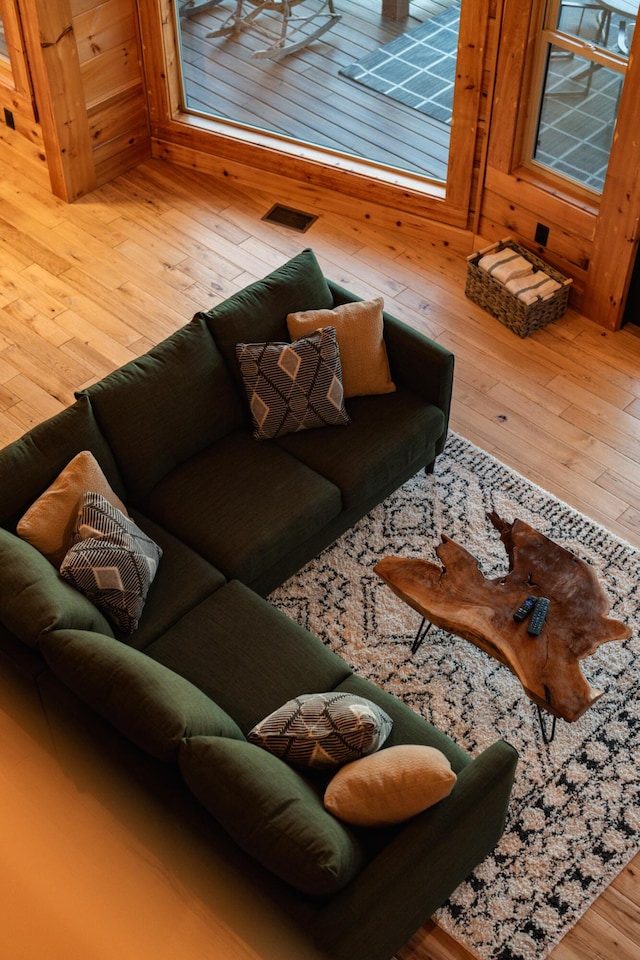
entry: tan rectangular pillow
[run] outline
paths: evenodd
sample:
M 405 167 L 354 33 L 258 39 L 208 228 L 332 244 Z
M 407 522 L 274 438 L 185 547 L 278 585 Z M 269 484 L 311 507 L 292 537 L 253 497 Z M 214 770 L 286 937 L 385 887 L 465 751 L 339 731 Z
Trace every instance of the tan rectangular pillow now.
M 377 298 L 370 301 L 349 302 L 332 309 L 311 310 L 288 314 L 287 325 L 291 339 L 295 340 L 321 327 L 330 326 L 335 327 L 341 362 L 344 398 L 393 392 L 396 388 L 391 376 L 383 333 L 383 298 Z
M 80 499 L 85 492 L 99 493 L 113 505 L 127 516 L 127 509 L 111 488 L 100 466 L 90 451 L 82 451 L 68 463 L 55 480 L 29 508 L 19 522 L 16 529 L 19 536 L 30 543 L 50 560 L 58 568 L 72 543 L 73 529 Z
M 441 751 L 427 745 L 405 744 L 390 747 L 346 764 L 334 776 L 328 784 L 324 797 L 324 807 L 341 820 L 352 825 L 378 827 L 397 823 L 414 816 L 448 796 L 455 784 L 457 779 L 448 759 Z

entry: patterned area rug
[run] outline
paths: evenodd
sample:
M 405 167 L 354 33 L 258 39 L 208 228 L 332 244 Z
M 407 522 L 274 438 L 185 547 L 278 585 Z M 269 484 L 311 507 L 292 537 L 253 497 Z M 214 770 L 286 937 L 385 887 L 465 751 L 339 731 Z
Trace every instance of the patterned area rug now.
M 640 749 L 640 552 L 456 435 L 450 435 L 444 454 L 437 461 L 434 476 L 417 475 L 269 598 L 278 606 L 317 635 L 362 674 L 399 697 L 475 755 L 501 736 L 518 748 L 520 757 L 506 831 L 497 848 L 437 913 L 435 920 L 480 960 L 542 960 L 640 848 L 640 785 L 637 766 Z M 507 573 L 507 558 L 498 534 L 485 516 L 493 509 L 505 520 L 523 519 L 594 566 L 612 604 L 611 615 L 631 625 L 633 639 L 605 644 L 581 664 L 584 675 L 605 694 L 573 725 L 559 721 L 554 742 L 544 744 L 535 708 L 509 670 L 469 643 L 433 627 L 415 656 L 409 650 L 420 619 L 373 574 L 374 563 L 387 554 L 437 559 L 433 551 L 443 531 L 466 546 L 478 559 L 486 577 Z
M 460 9 L 460 1 L 456 0 L 450 7 L 366 56 L 361 60 L 340 70 L 340 74 L 374 91 L 385 95 L 445 123 L 451 123 Z

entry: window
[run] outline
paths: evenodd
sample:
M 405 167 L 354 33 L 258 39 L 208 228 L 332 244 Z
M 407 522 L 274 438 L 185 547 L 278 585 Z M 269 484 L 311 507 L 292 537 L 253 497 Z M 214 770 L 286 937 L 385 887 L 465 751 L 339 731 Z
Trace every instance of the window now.
M 528 140 L 527 153 L 529 160 L 598 194 L 602 192 L 606 175 L 620 97 L 628 60 L 629 48 L 638 10 L 638 0 L 602 0 L 583 2 L 548 0 L 540 36 L 533 96 L 535 104 Z
M 178 12 L 183 108 L 198 115 L 214 117 L 311 146 L 444 183 L 447 177 L 461 0 L 410 0 L 295 0 L 287 4 L 270 0 L 187 0 L 174 6 Z
M 8 63 L 9 59 L 8 50 L 4 26 L 2 19 L 2 15 L 0 11 L 0 60 Z

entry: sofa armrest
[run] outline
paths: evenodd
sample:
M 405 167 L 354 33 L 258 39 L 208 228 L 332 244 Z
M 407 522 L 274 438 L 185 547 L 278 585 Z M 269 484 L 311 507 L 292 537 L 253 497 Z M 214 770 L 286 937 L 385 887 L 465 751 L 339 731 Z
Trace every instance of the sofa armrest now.
M 392 376 L 396 384 L 405 386 L 422 396 L 441 410 L 445 418 L 445 427 L 436 445 L 436 454 L 442 453 L 445 444 L 449 420 L 453 385 L 454 355 L 444 347 L 385 311 L 383 315 L 384 321 L 384 336 Z M 344 303 L 362 300 L 332 281 L 327 281 L 336 306 Z
M 442 410 L 445 417 L 445 428 L 439 453 L 444 446 L 449 419 L 453 386 L 454 356 L 451 352 L 426 336 L 385 312 L 384 317 L 384 336 L 392 375 L 396 382 L 408 387 Z
M 313 925 L 315 939 L 333 960 L 388 960 L 426 921 L 494 847 L 502 835 L 518 757 L 516 750 L 504 741 L 497 741 L 463 769 L 450 796 L 411 820 L 367 866 L 356 879 L 317 914 Z

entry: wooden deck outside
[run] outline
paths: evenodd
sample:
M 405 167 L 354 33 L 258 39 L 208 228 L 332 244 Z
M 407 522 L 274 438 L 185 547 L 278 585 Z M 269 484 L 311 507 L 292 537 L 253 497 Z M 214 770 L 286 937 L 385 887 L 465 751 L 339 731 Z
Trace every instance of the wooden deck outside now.
M 264 39 L 253 30 L 245 30 L 238 37 L 206 38 L 208 32 L 217 29 L 234 8 L 234 0 L 223 0 L 218 7 L 181 21 L 181 42 L 186 108 L 194 112 L 219 117 L 334 151 L 442 181 L 446 180 L 450 126 L 341 76 L 338 71 L 446 8 L 451 0 L 412 0 L 410 17 L 399 21 L 382 17 L 382 0 L 334 0 L 342 19 L 309 46 L 278 61 L 250 58 L 254 51 L 264 46 Z

